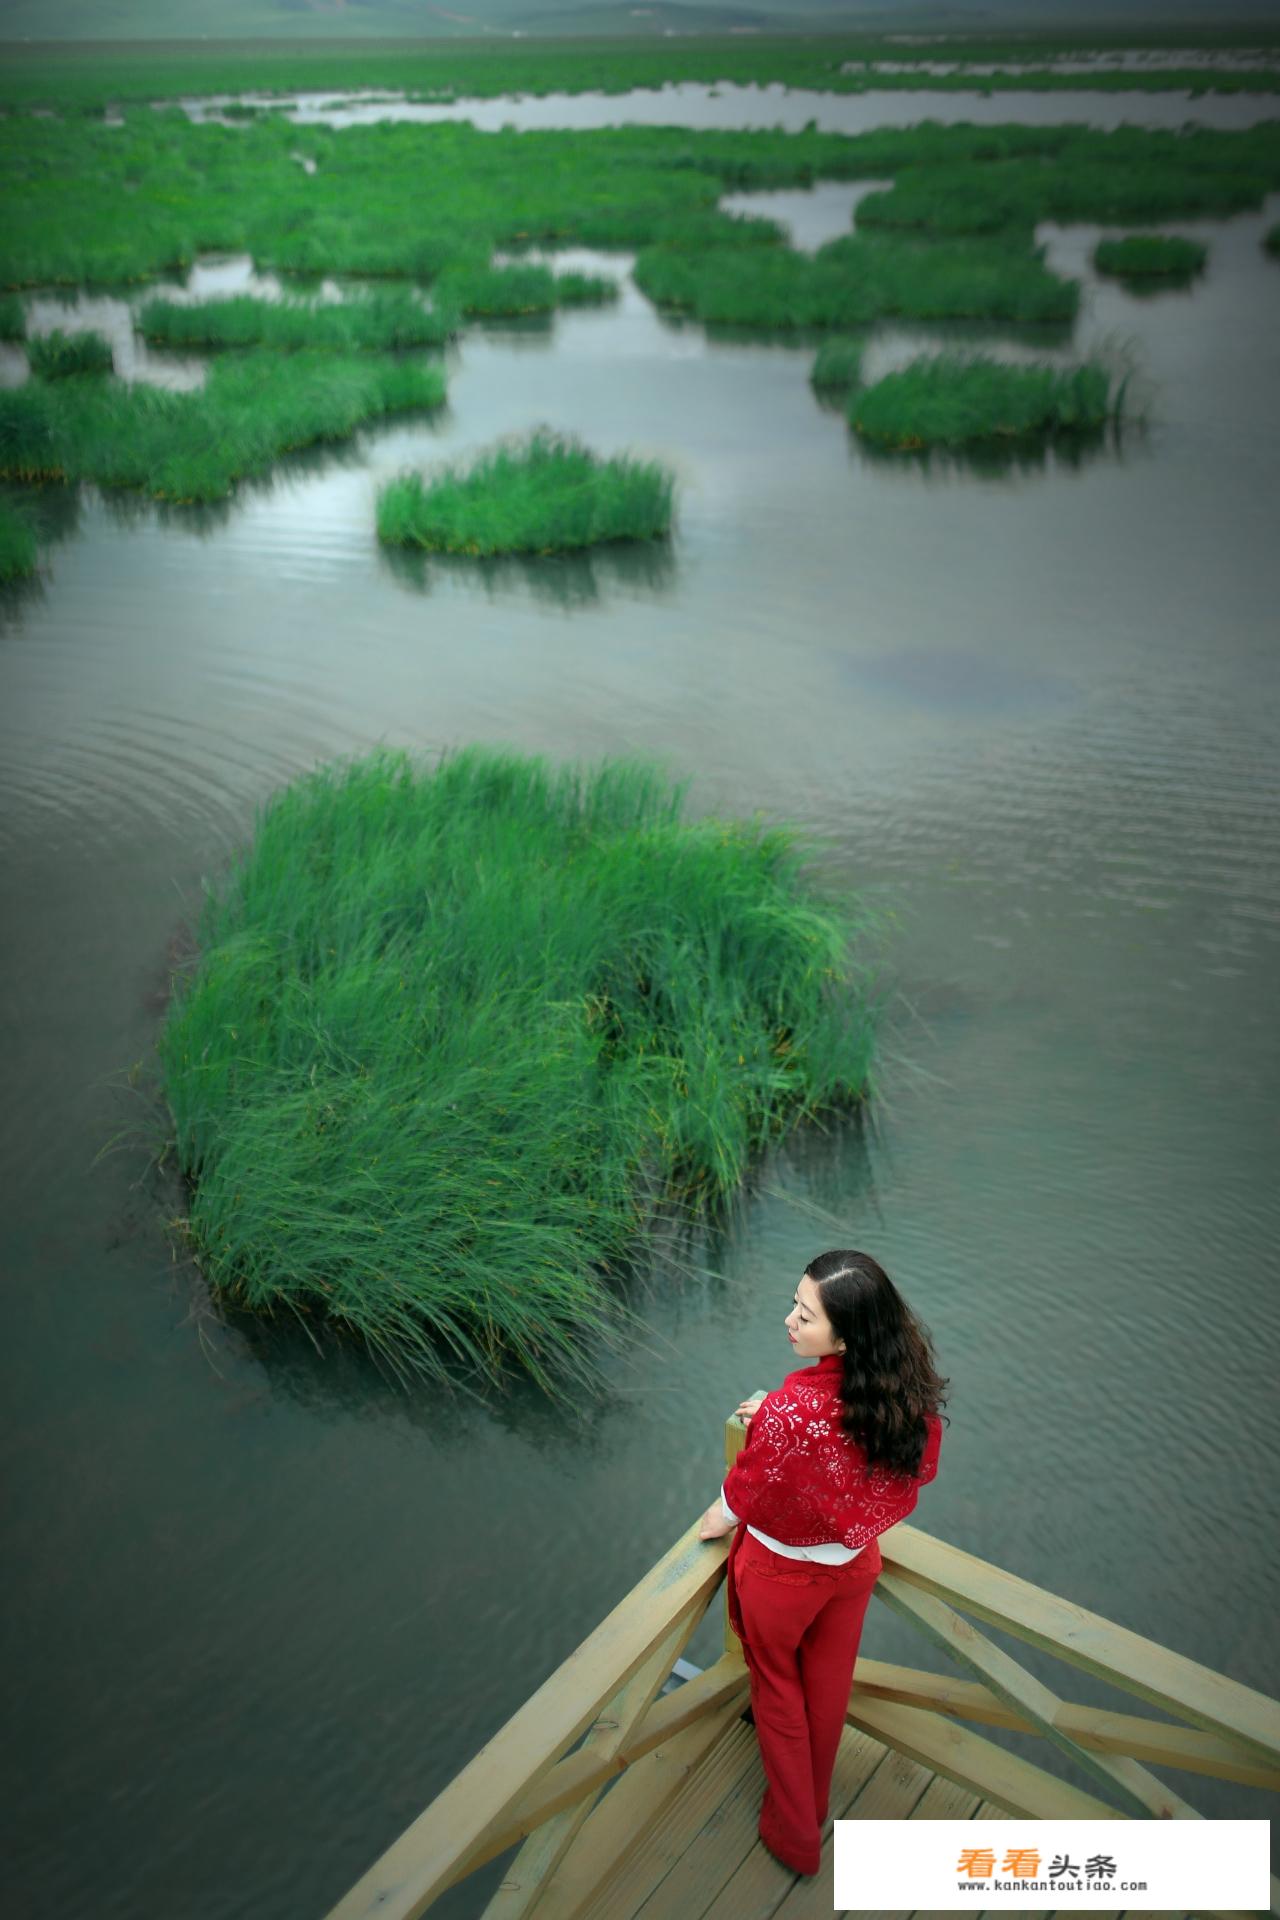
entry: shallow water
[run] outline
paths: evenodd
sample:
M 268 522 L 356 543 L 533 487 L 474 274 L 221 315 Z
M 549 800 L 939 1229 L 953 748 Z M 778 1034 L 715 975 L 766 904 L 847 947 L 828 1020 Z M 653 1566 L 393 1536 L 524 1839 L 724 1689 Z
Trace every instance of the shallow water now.
M 872 90 L 854 95 L 787 88 L 781 82 L 762 87 L 689 82 L 620 95 L 590 92 L 428 102 L 315 92 L 279 97 L 268 94 L 188 98 L 179 102 L 193 119 L 222 119 L 221 109 L 233 98 L 268 109 L 285 109 L 301 124 L 362 125 L 388 120 L 411 121 L 467 120 L 485 132 L 502 128 L 584 130 L 619 125 L 683 126 L 701 130 L 743 128 L 801 130 L 812 121 L 820 131 L 854 134 L 882 127 L 937 122 L 1056 124 L 1066 122 L 1107 129 L 1124 124 L 1176 128 L 1187 122 L 1224 129 L 1242 128 L 1277 116 L 1275 94 L 1205 94 L 1194 99 L 1187 92 L 1033 91 Z
M 45 584 L 7 601 L 0 639 L 0 819 L 10 1031 L 2 1139 L 13 1174 L 4 1221 L 11 1379 L 9 1910 L 215 1920 L 322 1913 L 714 1497 L 726 1412 L 791 1365 L 780 1323 L 803 1263 L 828 1244 L 874 1248 L 928 1322 L 954 1389 L 941 1473 L 916 1515 L 926 1529 L 1255 1687 L 1280 1693 L 1274 1630 L 1276 1393 L 1275 985 L 1280 899 L 1273 504 L 1280 481 L 1280 270 L 1260 252 L 1265 215 L 1171 228 L 1210 239 L 1209 272 L 1188 291 L 1140 301 L 1088 273 L 1096 229 L 1043 230 L 1052 260 L 1090 280 L 1076 344 L 1134 356 L 1150 424 L 1083 458 L 998 466 L 870 459 L 808 388 L 809 347 L 724 338 L 658 317 L 629 282 L 618 309 L 471 331 L 450 353 L 450 408 L 442 422 L 384 427 L 203 515 L 51 493 Z M 219 1323 L 164 1231 L 180 1196 L 147 1166 L 157 1117 L 127 1080 L 155 1040 L 174 931 L 275 787 L 318 760 L 388 741 L 427 751 L 475 738 L 563 756 L 651 753 L 691 780 L 693 807 L 797 820 L 821 843 L 825 872 L 894 914 L 882 1095 L 873 1130 L 813 1136 L 771 1161 L 734 1224 L 696 1251 L 702 1274 L 651 1284 L 648 1345 L 609 1365 L 610 1395 L 571 1421 L 520 1389 L 487 1408 L 392 1389 L 354 1356 L 319 1356 L 285 1329 Z M 372 534 L 379 482 L 543 421 L 676 468 L 680 519 L 671 549 L 485 570 L 387 559 Z M 851 199 L 744 195 L 812 245 Z M 862 1642 L 871 1657 L 943 1666 L 883 1605 Z M 1190 1776 L 1175 1783 L 1208 1815 L 1263 1816 L 1262 1795 Z M 874 337 L 868 372 L 969 329 L 891 329 Z M 1032 1652 L 1026 1664 L 1079 1701 L 1143 1710 Z M 479 1914 L 500 1864 L 439 1904 L 455 1920 Z M 203 264 L 205 288 L 242 285 L 244 261 Z M 715 1657 L 716 1618 L 690 1652 Z

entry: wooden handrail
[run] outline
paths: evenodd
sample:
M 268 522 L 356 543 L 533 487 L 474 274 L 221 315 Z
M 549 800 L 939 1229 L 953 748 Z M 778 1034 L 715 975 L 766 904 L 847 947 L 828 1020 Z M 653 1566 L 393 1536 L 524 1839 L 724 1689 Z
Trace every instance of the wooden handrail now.
M 1198 1726 L 1225 1736 L 1256 1759 L 1280 1760 L 1280 1703 L 1265 1695 L 902 1521 L 880 1537 L 886 1571 L 955 1606 Z
M 489 1830 L 508 1822 L 514 1808 L 592 1722 L 601 1707 L 643 1664 L 687 1609 L 708 1604 L 724 1577 L 726 1544 L 700 1541 L 696 1521 L 569 1657 L 562 1663 L 412 1824 L 388 1848 L 332 1910 L 331 1920 L 415 1920 L 481 1849 Z

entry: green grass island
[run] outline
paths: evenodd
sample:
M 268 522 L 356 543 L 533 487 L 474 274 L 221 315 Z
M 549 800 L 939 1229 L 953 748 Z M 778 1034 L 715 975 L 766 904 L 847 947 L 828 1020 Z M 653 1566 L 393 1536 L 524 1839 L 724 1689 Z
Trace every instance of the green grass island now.
M 921 450 L 933 447 L 954 448 L 1003 441 L 1037 439 L 1063 434 L 1093 435 L 1122 415 L 1124 387 L 1103 364 L 1091 360 L 1072 367 L 1009 364 L 983 355 L 940 354 L 922 357 L 854 393 L 848 403 L 848 418 L 857 434 L 890 450 Z
M 604 460 L 571 436 L 558 435 L 544 428 L 520 440 L 426 475 L 406 474 L 388 483 L 378 494 L 377 535 L 385 544 L 459 555 L 557 554 L 622 541 L 642 541 L 666 537 L 671 527 L 674 478 L 658 464 L 621 456 Z
M 554 767 L 541 758 L 470 746 L 428 768 L 389 752 L 316 771 L 280 791 L 260 814 L 252 844 L 205 896 L 194 966 L 177 983 L 159 1048 L 179 1163 L 191 1186 L 186 1232 L 216 1294 L 259 1313 L 328 1321 L 363 1340 L 399 1374 L 441 1377 L 457 1363 L 494 1379 L 514 1364 L 554 1393 L 567 1378 L 590 1378 L 592 1344 L 622 1339 L 632 1321 L 618 1278 L 659 1221 L 694 1221 L 735 1193 L 762 1147 L 805 1118 L 854 1110 L 870 1089 L 876 1007 L 865 945 L 875 923 L 855 898 L 825 894 L 805 873 L 806 849 L 787 828 L 685 815 L 685 789 L 643 762 Z
M 1202 271 L 1208 258 L 1207 245 L 1175 236 L 1135 234 L 1098 242 L 1093 254 L 1093 263 L 1098 272 L 1124 279 L 1165 279 L 1185 281 Z

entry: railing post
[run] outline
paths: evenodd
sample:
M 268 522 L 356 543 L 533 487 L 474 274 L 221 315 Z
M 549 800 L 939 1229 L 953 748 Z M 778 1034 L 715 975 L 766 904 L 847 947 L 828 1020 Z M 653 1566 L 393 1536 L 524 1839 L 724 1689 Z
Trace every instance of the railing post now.
M 736 1412 L 725 1421 L 725 1465 L 726 1473 L 736 1459 L 746 1441 L 746 1423 L 737 1417 Z M 728 1587 L 726 1579 L 723 1602 L 724 1618 L 724 1644 L 725 1652 L 745 1661 L 740 1640 L 729 1622 L 728 1609 Z M 756 1404 L 765 1397 L 765 1390 L 758 1390 L 747 1398 Z

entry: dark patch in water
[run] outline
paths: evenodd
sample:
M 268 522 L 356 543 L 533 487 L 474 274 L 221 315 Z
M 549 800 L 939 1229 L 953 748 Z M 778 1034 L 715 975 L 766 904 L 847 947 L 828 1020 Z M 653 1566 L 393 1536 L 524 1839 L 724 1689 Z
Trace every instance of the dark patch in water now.
M 1080 695 L 1070 681 L 1050 672 L 1008 664 L 993 657 L 967 651 L 903 648 L 892 653 L 858 658 L 839 655 L 841 669 L 853 682 L 919 706 L 974 714 L 1039 712 L 1076 703 Z

